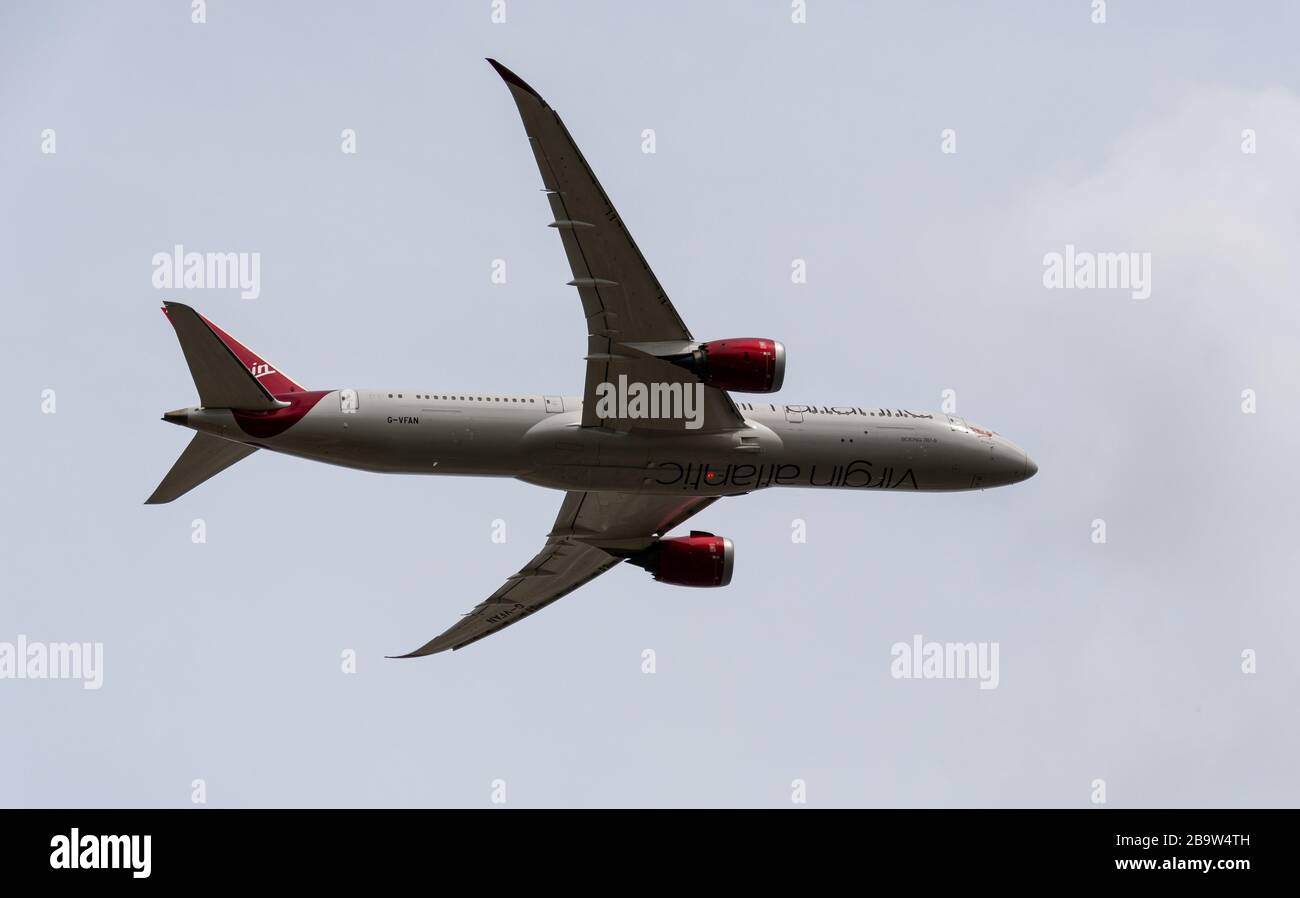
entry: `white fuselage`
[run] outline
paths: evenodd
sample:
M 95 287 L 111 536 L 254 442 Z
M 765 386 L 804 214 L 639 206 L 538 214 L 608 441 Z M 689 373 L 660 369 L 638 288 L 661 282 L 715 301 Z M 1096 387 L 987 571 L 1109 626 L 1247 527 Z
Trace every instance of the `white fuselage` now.
M 513 477 L 537 485 L 566 490 L 599 490 L 697 495 L 736 495 L 771 486 L 944 491 L 979 489 L 1018 482 L 1032 476 L 1037 467 L 1017 445 L 995 433 L 969 425 L 955 416 L 876 407 L 791 405 L 775 402 L 736 401 L 748 426 L 743 430 L 713 433 L 682 429 L 621 431 L 580 427 L 581 400 L 575 397 L 509 394 L 334 390 L 318 392 L 277 422 L 273 413 L 265 424 L 253 413 L 190 408 L 183 424 L 224 438 L 299 457 L 375 472 Z

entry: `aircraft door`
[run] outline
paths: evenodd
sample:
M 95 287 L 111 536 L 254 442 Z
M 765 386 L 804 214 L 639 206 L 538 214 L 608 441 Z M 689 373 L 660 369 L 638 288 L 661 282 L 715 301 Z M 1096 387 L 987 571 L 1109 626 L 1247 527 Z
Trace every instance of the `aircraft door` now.
M 561 397 L 551 396 L 544 396 L 545 410 L 548 413 L 558 413 L 563 411 L 563 401 Z

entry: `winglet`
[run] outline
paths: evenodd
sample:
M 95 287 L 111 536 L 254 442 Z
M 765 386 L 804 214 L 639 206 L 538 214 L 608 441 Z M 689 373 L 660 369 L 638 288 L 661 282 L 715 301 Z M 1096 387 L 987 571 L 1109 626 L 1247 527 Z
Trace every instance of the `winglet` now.
M 539 93 L 512 71 L 494 59 L 490 58 L 485 58 L 503 79 L 509 84 L 516 86 L 534 97 L 545 106 L 550 107 Z

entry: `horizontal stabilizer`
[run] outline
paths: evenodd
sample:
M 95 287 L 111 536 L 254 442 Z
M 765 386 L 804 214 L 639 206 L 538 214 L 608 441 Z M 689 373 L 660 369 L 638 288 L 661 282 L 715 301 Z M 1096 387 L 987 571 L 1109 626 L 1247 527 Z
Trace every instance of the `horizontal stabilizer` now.
M 257 451 L 257 447 L 240 444 L 201 432 L 197 433 L 145 504 L 159 504 L 171 502 L 240 460 Z

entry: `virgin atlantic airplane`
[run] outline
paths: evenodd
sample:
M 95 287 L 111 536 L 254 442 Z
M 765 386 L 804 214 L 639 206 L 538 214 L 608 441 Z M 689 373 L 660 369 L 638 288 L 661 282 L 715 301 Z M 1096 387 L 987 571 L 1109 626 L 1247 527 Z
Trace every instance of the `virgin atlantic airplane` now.
M 848 490 L 943 491 L 972 490 L 1017 483 L 1034 475 L 1038 468 L 1022 449 L 997 433 L 952 416 L 881 407 L 797 405 L 734 400 L 729 392 L 767 395 L 781 388 L 787 356 L 781 343 L 762 337 L 697 341 L 678 314 L 558 115 L 535 90 L 495 60 L 488 60 L 505 81 L 519 110 L 572 272 L 589 335 L 583 396 L 420 390 L 312 390 L 302 386 L 186 305 L 164 302 L 199 394 L 199 406 L 167 412 L 163 420 L 195 429 L 196 435 L 147 502 L 168 503 L 260 448 L 375 473 L 507 476 L 566 492 L 543 549 L 504 585 L 439 636 L 402 658 L 461 648 L 512 625 L 624 561 L 648 570 L 659 582 L 698 587 L 726 586 L 732 578 L 734 552 L 731 540 L 701 531 L 670 538 L 667 533 L 717 500 L 771 487 L 818 487 Z

